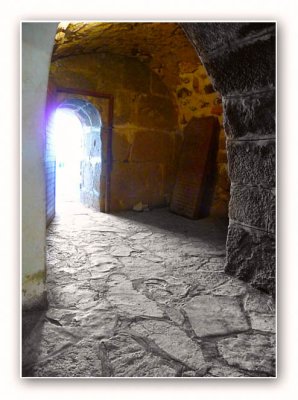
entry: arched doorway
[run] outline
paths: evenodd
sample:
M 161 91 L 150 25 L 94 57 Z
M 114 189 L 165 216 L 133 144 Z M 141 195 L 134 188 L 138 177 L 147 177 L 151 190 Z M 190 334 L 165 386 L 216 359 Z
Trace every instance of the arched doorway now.
M 51 168 L 46 168 L 46 198 L 47 224 L 49 224 L 55 215 L 56 205 L 64 201 L 79 201 L 89 207 L 99 209 L 100 197 L 100 185 L 102 165 L 101 120 L 100 115 L 96 107 L 86 100 L 74 98 L 69 98 L 61 102 L 50 117 L 47 131 L 46 162 L 51 162 Z

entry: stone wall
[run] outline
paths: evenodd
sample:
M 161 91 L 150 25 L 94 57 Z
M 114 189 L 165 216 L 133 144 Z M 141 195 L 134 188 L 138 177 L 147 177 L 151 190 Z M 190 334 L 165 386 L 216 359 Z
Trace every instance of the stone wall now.
M 179 73 L 180 83 L 176 88 L 176 97 L 179 110 L 179 127 L 182 132 L 192 117 L 203 117 L 212 116 L 218 119 L 220 128 L 217 153 L 216 164 L 213 169 L 212 181 L 210 191 L 211 202 L 209 211 L 211 215 L 228 216 L 228 207 L 230 195 L 230 181 L 228 175 L 227 159 L 226 142 L 226 138 L 223 125 L 223 113 L 222 100 L 220 94 L 215 90 L 204 66 L 200 62 L 195 65 L 194 63 L 182 62 L 179 65 Z
M 146 204 L 150 207 L 166 205 L 169 201 L 174 183 L 177 165 L 177 158 L 181 143 L 181 137 L 179 133 L 175 100 L 159 77 L 137 59 L 109 54 L 89 54 L 83 55 L 70 56 L 52 62 L 50 74 L 50 80 L 58 87 L 86 90 L 112 94 L 115 98 L 112 154 L 113 160 L 111 178 L 111 211 L 130 209 L 139 202 Z M 103 124 L 102 132 L 103 152 L 103 172 L 101 178 L 101 203 L 104 199 L 105 189 L 105 174 L 107 131 L 107 119 L 108 105 L 107 101 L 84 96 L 89 101 L 99 109 Z
M 101 22 L 87 23 L 82 22 L 78 23 L 61 23 L 58 27 L 53 54 L 53 61 L 61 60 L 70 56 L 86 54 L 101 54 L 106 53 L 121 56 L 130 61 L 130 65 L 136 65 L 133 61 L 138 61 L 151 70 L 151 93 L 165 94 L 164 83 L 176 101 L 178 112 L 178 125 L 182 135 L 186 125 L 192 117 L 217 116 L 221 128 L 218 149 L 217 161 L 213 171 L 213 177 L 210 189 L 211 206 L 209 208 L 210 215 L 222 215 L 226 216 L 228 212 L 229 192 L 230 185 L 227 172 L 227 161 L 225 137 L 223 125 L 221 97 L 214 90 L 208 75 L 197 54 L 180 25 L 176 23 L 109 23 Z M 127 98 L 126 104 L 121 98 L 117 99 L 118 106 L 122 106 L 122 111 L 129 113 L 130 98 L 126 92 L 123 96 Z M 137 82 L 144 82 L 144 89 L 146 93 L 147 82 L 136 73 Z M 134 87 L 134 85 L 130 75 L 129 79 Z M 127 155 L 127 146 L 123 150 Z M 120 77 L 115 70 L 114 75 Z M 114 88 L 114 81 L 110 87 Z
M 227 139 L 229 174 L 231 181 L 231 198 L 229 208 L 230 221 L 227 242 L 227 255 L 226 272 L 252 283 L 256 287 L 272 293 L 275 291 L 275 116 L 275 23 L 184 23 L 183 27 L 197 51 L 213 81 L 214 87 L 223 95 L 224 123 Z

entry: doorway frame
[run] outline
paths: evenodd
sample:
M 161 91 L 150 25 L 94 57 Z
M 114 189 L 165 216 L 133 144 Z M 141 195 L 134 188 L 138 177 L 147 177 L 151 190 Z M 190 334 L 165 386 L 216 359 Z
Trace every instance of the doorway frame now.
M 112 152 L 113 130 L 114 108 L 114 95 L 107 93 L 103 93 L 95 91 L 74 89 L 75 88 L 56 87 L 52 96 L 56 98 L 59 93 L 71 94 L 91 97 L 103 99 L 108 99 L 108 123 L 106 127 L 103 125 L 101 129 L 107 134 L 106 162 L 105 190 L 104 205 L 104 213 L 110 213 L 111 186 L 111 177 L 113 157 Z M 55 111 L 59 106 L 55 100 Z M 47 221 L 47 225 L 49 225 L 54 217 L 54 215 L 51 220 Z M 55 187 L 54 191 L 56 197 L 56 182 L 54 182 Z

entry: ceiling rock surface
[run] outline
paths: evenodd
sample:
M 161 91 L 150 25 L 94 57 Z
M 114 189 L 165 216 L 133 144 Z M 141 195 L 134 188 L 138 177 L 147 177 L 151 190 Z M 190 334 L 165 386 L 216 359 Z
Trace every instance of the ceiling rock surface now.
M 173 89 L 179 82 L 179 72 L 183 73 L 192 72 L 201 64 L 196 52 L 178 23 L 109 23 L 97 22 L 93 23 L 79 22 L 75 23 L 60 23 L 57 31 L 53 53 L 53 60 L 77 54 L 100 53 L 111 53 L 136 58 L 140 61 L 146 63 L 156 74 L 160 76 L 169 87 Z

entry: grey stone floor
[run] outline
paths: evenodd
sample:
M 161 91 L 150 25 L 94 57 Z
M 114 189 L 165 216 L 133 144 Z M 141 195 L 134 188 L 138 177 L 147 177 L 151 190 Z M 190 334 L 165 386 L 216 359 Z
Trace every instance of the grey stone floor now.
M 49 307 L 47 312 L 26 313 L 23 317 L 23 376 L 44 377 L 270 377 L 275 376 L 275 307 L 272 298 L 225 274 L 224 262 L 227 221 L 208 218 L 196 221 L 192 221 L 171 213 L 166 209 L 158 209 L 148 212 L 128 212 L 111 215 L 96 212 L 79 205 L 69 203 L 64 212 L 57 216 L 48 230 L 47 243 L 47 282 Z

